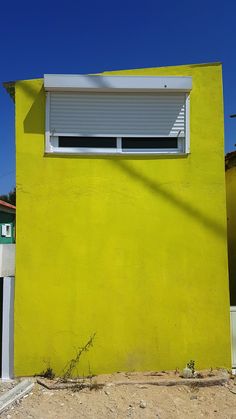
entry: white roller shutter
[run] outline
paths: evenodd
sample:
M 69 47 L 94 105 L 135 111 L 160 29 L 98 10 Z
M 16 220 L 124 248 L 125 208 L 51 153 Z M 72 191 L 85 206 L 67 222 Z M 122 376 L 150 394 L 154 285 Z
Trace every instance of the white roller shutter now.
M 178 136 L 185 137 L 186 115 L 186 92 L 174 93 L 166 92 L 162 93 L 118 92 L 50 92 L 49 119 L 49 126 L 50 134 L 57 136 L 68 134 L 70 135 L 95 136 Z

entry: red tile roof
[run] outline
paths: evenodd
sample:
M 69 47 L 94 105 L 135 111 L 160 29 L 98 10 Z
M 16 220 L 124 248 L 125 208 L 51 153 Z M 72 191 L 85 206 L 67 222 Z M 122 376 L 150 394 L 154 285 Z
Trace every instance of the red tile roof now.
M 7 202 L 0 200 L 0 206 L 3 206 L 10 209 L 14 209 L 15 211 L 16 208 L 17 207 Z

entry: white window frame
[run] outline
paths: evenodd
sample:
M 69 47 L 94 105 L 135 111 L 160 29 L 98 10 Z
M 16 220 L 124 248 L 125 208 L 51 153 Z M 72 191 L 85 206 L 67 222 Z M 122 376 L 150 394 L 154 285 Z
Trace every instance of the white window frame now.
M 45 154 L 60 154 L 87 155 L 185 155 L 190 153 L 190 91 L 192 87 L 192 77 L 141 77 L 123 76 L 118 77 L 112 76 L 108 77 L 94 76 L 87 76 L 45 75 L 44 79 L 44 83 L 46 91 L 46 118 L 45 141 Z M 116 147 L 106 148 L 87 148 L 59 147 L 58 145 L 60 136 L 67 137 L 79 137 L 84 135 L 80 133 L 50 132 L 50 92 L 63 91 L 118 91 L 122 92 L 133 91 L 164 91 L 184 92 L 186 97 L 185 102 L 185 135 L 178 136 L 178 148 L 169 148 L 147 149 L 143 148 L 126 150 L 122 149 L 122 137 L 129 138 L 135 137 L 136 138 L 153 138 L 164 137 L 159 135 L 124 135 L 117 132 L 117 135 L 111 134 L 99 135 L 95 134 L 88 137 L 116 137 Z M 165 137 L 170 139 L 170 136 Z
M 14 285 L 15 277 L 9 276 L 7 277 L 3 277 L 3 295 L 2 318 L 2 358 L 1 362 L 2 368 L 2 375 L 1 379 L 4 381 L 8 381 L 14 377 Z
M 12 236 L 12 228 L 11 224 L 5 223 L 6 224 L 2 224 L 1 229 L 1 235 L 2 237 L 11 238 Z

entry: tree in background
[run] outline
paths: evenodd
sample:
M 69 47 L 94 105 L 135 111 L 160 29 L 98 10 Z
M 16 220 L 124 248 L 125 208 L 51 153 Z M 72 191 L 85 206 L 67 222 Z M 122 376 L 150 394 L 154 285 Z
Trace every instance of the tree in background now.
M 0 195 L 0 200 L 2 200 L 9 203 L 13 205 L 16 205 L 16 188 L 15 188 L 7 194 L 5 195 Z

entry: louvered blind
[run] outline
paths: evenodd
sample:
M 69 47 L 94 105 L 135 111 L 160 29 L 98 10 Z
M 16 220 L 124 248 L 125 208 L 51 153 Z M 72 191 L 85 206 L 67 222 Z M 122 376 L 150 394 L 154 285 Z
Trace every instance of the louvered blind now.
M 113 93 L 103 92 L 96 93 L 86 92 L 52 92 L 50 95 L 50 132 L 56 135 L 70 134 L 86 136 L 100 135 L 123 136 L 153 135 L 154 136 L 185 136 L 185 120 L 186 114 L 185 103 L 186 97 L 185 93 L 131 93 L 117 92 Z

